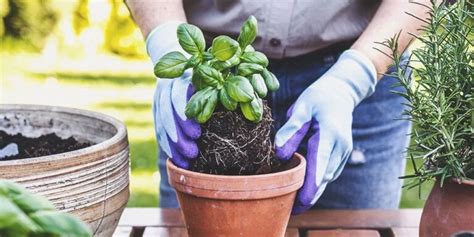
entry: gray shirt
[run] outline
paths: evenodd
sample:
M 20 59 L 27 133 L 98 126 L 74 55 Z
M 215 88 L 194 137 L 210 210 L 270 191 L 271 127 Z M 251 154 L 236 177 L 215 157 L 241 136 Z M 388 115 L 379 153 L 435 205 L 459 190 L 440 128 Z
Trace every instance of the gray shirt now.
M 324 48 L 337 43 L 356 39 L 363 31 L 379 6 L 379 0 L 183 0 L 186 15 L 189 22 L 198 26 L 205 32 L 207 40 L 211 40 L 216 35 L 223 34 L 237 36 L 241 25 L 249 15 L 253 15 L 257 18 L 259 25 L 258 37 L 252 46 L 273 58 L 293 57 Z

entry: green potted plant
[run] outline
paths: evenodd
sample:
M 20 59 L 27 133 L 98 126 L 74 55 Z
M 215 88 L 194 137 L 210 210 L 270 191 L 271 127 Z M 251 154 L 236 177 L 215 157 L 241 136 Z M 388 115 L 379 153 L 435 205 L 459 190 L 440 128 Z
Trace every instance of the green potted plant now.
M 473 47 L 473 6 L 465 1 L 457 1 L 456 3 L 426 6 L 430 14 L 430 19 L 420 19 L 427 24 L 422 28 L 423 34 L 416 39 L 422 44 L 414 49 L 408 63 L 402 63 L 401 55 L 397 54 L 398 35 L 384 44 L 392 50 L 392 56 L 397 69 L 394 74 L 407 92 L 400 94 L 407 99 L 409 108 L 405 113 L 414 125 L 412 134 L 413 142 L 408 151 L 415 169 L 415 173 L 404 177 L 409 179 L 408 187 L 419 187 L 423 182 L 434 179 L 436 181 L 423 210 L 420 227 L 420 236 L 451 236 L 460 231 L 474 229 L 474 102 L 473 94 L 474 82 L 474 73 L 472 60 L 474 56 Z M 412 69 L 415 81 L 405 77 L 407 71 Z M 424 163 L 418 167 L 415 159 L 421 159 Z
M 17 184 L 12 182 L 0 179 L 0 236 L 5 237 L 30 237 L 51 236 L 92 237 L 92 233 L 88 226 L 82 222 L 76 217 L 70 214 L 57 211 L 52 203 L 45 198 L 34 194 Z
M 186 58 L 181 52 L 171 52 L 163 56 L 154 67 L 155 75 L 160 78 L 178 78 L 188 69 L 192 69 L 192 82 L 195 92 L 186 105 L 185 113 L 188 118 L 192 118 L 201 124 L 202 134 L 198 141 L 200 155 L 190 164 L 190 170 L 181 169 L 168 159 L 167 166 L 170 184 L 176 189 L 187 228 L 190 236 L 283 236 L 286 228 L 296 192 L 302 186 L 305 170 L 305 160 L 297 154 L 289 163 L 282 163 L 275 157 L 270 136 L 272 122 L 271 111 L 263 99 L 270 92 L 278 89 L 279 83 L 275 76 L 267 69 L 268 59 L 263 53 L 255 51 L 251 44 L 257 36 L 257 21 L 252 15 L 243 25 L 237 40 L 224 36 L 215 37 L 210 47 L 206 50 L 203 34 L 198 27 L 188 24 L 182 24 L 178 27 L 177 34 L 180 45 L 192 57 Z

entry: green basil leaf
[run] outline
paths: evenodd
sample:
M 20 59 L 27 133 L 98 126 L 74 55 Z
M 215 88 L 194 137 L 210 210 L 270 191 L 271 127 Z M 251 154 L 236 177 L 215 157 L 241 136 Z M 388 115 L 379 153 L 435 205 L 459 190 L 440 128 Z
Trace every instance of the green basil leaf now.
M 14 224 L 17 220 L 15 219 L 17 218 L 21 215 L 25 215 L 11 200 L 3 196 L 0 196 L 0 207 L 2 211 L 0 213 L 0 230 L 5 229 L 10 226 Z
M 212 89 L 208 94 L 207 99 L 203 108 L 201 112 L 197 114 L 196 119 L 197 122 L 202 124 L 208 121 L 212 115 L 218 102 L 218 90 L 214 89 Z
M 207 61 L 214 59 L 214 55 L 213 57 L 212 53 L 208 52 L 204 52 L 203 57 L 204 60 Z M 212 48 L 213 47 L 209 48 L 212 49 Z
M 92 233 L 87 225 L 82 222 L 76 217 L 70 214 L 53 211 L 40 211 L 34 213 L 30 215 L 31 219 L 41 227 L 43 233 L 60 235 L 61 236 L 89 237 L 92 236 Z
M 240 46 L 237 51 L 234 55 L 233 57 L 228 60 L 226 60 L 230 63 L 231 67 L 237 66 L 241 62 L 240 58 L 241 54 L 241 51 Z
M 34 195 L 28 192 L 23 192 L 25 193 L 12 197 L 12 199 L 16 204 L 19 208 L 21 208 L 24 212 L 28 214 L 34 212 L 42 210 L 56 210 L 54 206 L 50 201 L 43 197 Z
M 201 76 L 197 73 L 193 73 L 192 78 L 192 85 L 193 85 L 195 89 L 199 91 L 208 86 L 204 81 Z
M 244 50 L 244 52 L 255 52 L 255 50 L 253 46 L 252 45 L 248 45 Z
M 254 16 L 250 16 L 246 21 L 241 28 L 241 31 L 238 37 L 237 41 L 238 41 L 241 48 L 244 49 L 254 41 L 257 35 L 258 28 L 256 19 Z
M 214 59 L 211 59 L 213 60 L 204 61 L 202 64 L 202 65 L 211 66 L 211 64 L 212 64 L 218 60 Z
M 218 70 L 221 71 L 225 70 L 238 65 L 240 62 L 240 55 L 239 57 L 240 52 L 240 48 L 239 48 L 235 55 L 231 58 L 226 61 L 216 61 L 212 63 L 212 67 L 213 67 Z
M 2 230 L 0 232 L 2 235 L 2 237 L 23 237 L 40 236 L 44 236 L 46 235 L 36 234 L 31 234 L 34 233 L 38 233 L 40 229 L 36 230 L 38 231 L 29 230 L 26 228 L 21 226 L 15 225 L 11 226 L 8 228 L 10 229 Z
M 35 230 L 39 230 L 36 224 L 32 222 L 26 214 L 13 202 L 8 198 L 0 195 L 0 230 L 11 229 L 17 230 L 21 230 L 27 232 Z
M 244 116 L 244 117 L 253 122 L 260 122 L 263 116 L 263 104 L 261 99 L 256 97 L 251 102 L 245 103 L 241 103 L 240 106 L 242 112 Z
M 38 211 L 43 210 L 56 210 L 53 204 L 47 199 L 41 196 L 37 196 L 18 184 L 13 182 L 3 181 L 0 184 L 0 195 L 3 193 L 11 199 L 21 210 L 27 214 Z
M 219 71 L 222 71 L 231 67 L 231 63 L 228 61 L 216 61 L 211 64 L 212 67 Z
M 221 61 L 225 61 L 233 57 L 239 48 L 239 46 L 238 42 L 227 36 L 218 36 L 213 40 L 212 47 L 212 51 L 211 51 L 214 57 Z
M 189 118 L 195 118 L 203 109 L 209 96 L 212 92 L 215 89 L 211 87 L 207 87 L 203 89 L 196 92 L 190 99 L 186 105 L 185 110 L 185 115 Z
M 202 31 L 197 27 L 193 25 L 184 23 L 180 25 L 179 24 L 177 31 L 177 35 L 179 43 L 184 50 L 190 54 L 194 55 L 203 53 L 205 49 L 205 40 Z
M 216 87 L 219 83 L 223 82 L 222 74 L 217 70 L 209 66 L 202 64 L 198 66 L 197 65 L 196 71 L 195 73 L 199 74 L 199 75 L 203 80 L 205 83 L 211 86 Z
M 0 179 L 0 196 L 10 197 L 13 196 L 18 195 L 24 192 L 25 192 L 25 188 L 24 188 L 18 184 L 11 181 L 3 180 Z
M 247 63 L 253 63 L 258 64 L 264 67 L 267 67 L 269 62 L 267 58 L 263 53 L 259 52 L 244 52 L 244 54 L 240 58 L 242 62 Z
M 202 58 L 201 55 L 194 55 L 188 60 L 187 65 L 188 68 L 194 67 L 201 63 L 202 62 Z
M 264 69 L 261 74 L 269 91 L 274 91 L 278 90 L 279 86 L 279 82 L 274 74 L 269 71 L 270 70 Z
M 243 76 L 247 76 L 253 74 L 262 72 L 265 69 L 261 65 L 252 63 L 240 63 L 238 67 L 237 68 L 237 74 Z
M 255 91 L 260 98 L 264 98 L 267 95 L 268 91 L 267 87 L 262 76 L 259 74 L 253 74 L 250 79 L 250 83 L 251 83 Z
M 32 193 L 18 184 L 10 181 L 0 179 L 0 235 L 4 234 L 7 236 L 29 236 L 28 234 L 39 232 L 41 229 L 35 222 L 31 220 L 27 214 L 41 210 L 50 210 L 55 211 L 54 205 L 46 199 Z M 11 231 L 15 235 L 9 235 Z
M 162 78 L 175 78 L 181 76 L 189 65 L 186 58 L 182 53 L 174 51 L 175 52 L 172 52 L 168 53 L 161 58 L 160 59 L 154 68 L 154 73 L 157 77 Z
M 220 101 L 224 107 L 228 110 L 232 111 L 235 110 L 238 104 L 238 103 L 231 98 L 230 97 L 226 91 L 225 89 L 219 91 L 219 97 Z
M 233 76 L 229 78 L 229 79 L 225 81 L 224 87 L 230 98 L 237 102 L 249 102 L 255 98 L 254 91 L 252 86 L 249 81 L 245 77 L 237 76 Z

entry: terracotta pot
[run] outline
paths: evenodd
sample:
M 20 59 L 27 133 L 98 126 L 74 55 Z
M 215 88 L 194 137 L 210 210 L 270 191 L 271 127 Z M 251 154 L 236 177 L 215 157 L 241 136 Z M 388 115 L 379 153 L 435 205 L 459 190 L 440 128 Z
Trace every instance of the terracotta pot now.
M 440 187 L 440 181 L 436 182 L 430 194 L 423 210 L 420 226 L 420 237 L 449 237 L 461 231 L 474 231 L 474 180 L 465 180 L 460 184 L 455 181 L 448 181 L 444 182 L 443 187 Z
M 45 197 L 52 201 L 59 210 L 70 212 L 89 224 L 95 236 L 111 237 L 129 197 L 129 152 L 126 129 L 123 123 L 111 117 L 98 113 L 82 110 L 58 107 L 31 105 L 0 105 L 0 129 L 9 133 L 21 133 L 26 136 L 37 137 L 43 134 L 54 132 L 61 137 L 73 136 L 76 140 L 93 142 L 97 145 L 78 150 L 54 155 L 18 160 L 0 161 L 0 178 L 12 180 L 19 183 L 28 189 Z
M 176 189 L 178 198 L 184 217 L 189 236 L 194 237 L 225 236 L 263 236 L 267 237 L 278 236 L 284 236 L 297 190 L 302 186 L 304 180 L 306 161 L 301 155 L 295 154 L 284 171 L 269 174 L 246 176 L 235 176 L 213 175 L 194 172 L 178 168 L 168 159 L 167 166 L 170 184 Z

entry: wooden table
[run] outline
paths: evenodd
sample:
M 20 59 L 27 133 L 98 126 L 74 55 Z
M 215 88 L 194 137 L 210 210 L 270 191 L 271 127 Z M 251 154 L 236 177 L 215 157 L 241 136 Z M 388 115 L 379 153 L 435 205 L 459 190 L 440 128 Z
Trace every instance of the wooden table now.
M 370 237 L 375 236 L 386 237 L 405 237 L 418 236 L 418 226 L 421 215 L 421 209 L 403 209 L 399 210 L 316 210 L 307 212 L 301 215 L 291 217 L 286 234 L 287 237 L 314 237 L 318 236 L 331 237 Z M 179 209 L 141 208 L 126 208 L 120 220 L 119 225 L 113 237 L 134 237 L 138 236 L 155 237 L 186 237 L 187 235 L 183 220 Z

